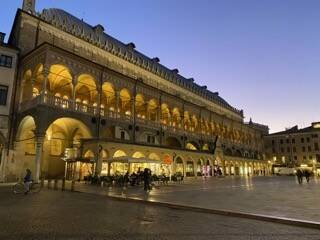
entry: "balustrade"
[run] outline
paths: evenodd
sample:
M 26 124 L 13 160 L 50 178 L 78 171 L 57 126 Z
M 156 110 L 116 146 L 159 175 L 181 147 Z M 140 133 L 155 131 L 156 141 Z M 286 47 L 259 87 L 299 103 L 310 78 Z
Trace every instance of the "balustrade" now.
M 43 94 L 43 93 L 30 100 L 20 103 L 20 111 L 24 111 L 31 108 L 35 107 L 40 104 L 44 105 L 48 105 L 54 107 L 71 111 L 78 112 L 90 115 L 96 115 L 100 112 L 101 116 L 106 118 L 115 119 L 127 122 L 133 121 L 132 115 L 116 111 L 112 109 L 100 108 L 97 106 L 80 102 L 76 102 L 75 100 L 62 98 L 58 96 L 54 96 L 49 94 Z M 205 139 L 208 140 L 212 140 L 212 135 L 203 134 L 192 131 L 187 130 L 182 128 L 181 125 L 177 124 L 176 123 L 174 127 L 172 124 L 165 124 L 158 121 L 149 120 L 145 118 L 142 118 L 137 116 L 135 120 L 139 124 L 150 126 L 156 128 L 160 128 L 161 125 L 163 130 L 182 135 L 187 135 L 192 137 Z

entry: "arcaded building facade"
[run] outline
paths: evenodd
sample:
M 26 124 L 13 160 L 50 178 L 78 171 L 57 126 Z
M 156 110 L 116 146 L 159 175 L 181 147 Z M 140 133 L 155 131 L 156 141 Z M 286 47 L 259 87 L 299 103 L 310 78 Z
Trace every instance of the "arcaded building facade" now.
M 280 166 L 295 167 L 305 167 L 311 169 L 318 174 L 320 173 L 320 122 L 314 122 L 308 127 L 302 128 L 298 128 L 298 125 L 283 131 L 270 134 L 265 137 L 265 147 L 267 159 L 272 163 L 274 167 Z
M 102 25 L 92 26 L 60 9 L 45 9 L 40 13 L 35 12 L 35 1 L 24 1 L 23 10 L 18 10 L 8 43 L 20 49 L 20 61 L 16 83 L 14 108 L 13 131 L 10 148 L 13 153 L 12 159 L 8 159 L 6 175 L 7 179 L 18 178 L 26 167 L 31 168 L 37 177 L 61 177 L 75 170 L 79 178 L 89 173 L 112 174 L 135 171 L 139 168 L 148 166 L 156 173 L 174 174 L 179 172 L 185 176 L 196 176 L 205 173 L 209 175 L 214 166 L 220 166 L 225 175 L 238 175 L 267 174 L 269 170 L 264 155 L 263 135 L 267 134 L 268 127 L 251 122 L 244 123 L 243 111 L 233 107 L 220 97 L 218 93 L 209 91 L 205 86 L 200 86 L 191 78 L 186 78 L 180 75 L 177 69 L 169 69 L 162 65 L 158 57 L 150 58 L 137 51 L 133 42 L 125 44 L 106 34 Z

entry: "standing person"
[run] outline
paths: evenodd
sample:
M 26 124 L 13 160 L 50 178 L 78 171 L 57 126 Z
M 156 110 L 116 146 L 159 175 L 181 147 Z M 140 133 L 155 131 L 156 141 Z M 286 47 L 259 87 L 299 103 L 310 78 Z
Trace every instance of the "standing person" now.
M 30 186 L 32 182 L 32 173 L 30 169 L 26 169 L 26 174 L 24 178 L 25 194 L 27 194 L 30 190 Z
M 307 183 L 309 183 L 310 177 L 310 172 L 307 170 L 305 170 L 304 173 L 304 175 L 306 179 Z
M 301 184 L 302 184 L 303 173 L 301 169 L 299 167 L 296 172 L 297 177 L 298 179 L 298 183 Z
M 144 186 L 144 190 L 146 191 L 150 190 L 150 176 L 149 169 L 147 168 L 145 168 L 143 174 Z

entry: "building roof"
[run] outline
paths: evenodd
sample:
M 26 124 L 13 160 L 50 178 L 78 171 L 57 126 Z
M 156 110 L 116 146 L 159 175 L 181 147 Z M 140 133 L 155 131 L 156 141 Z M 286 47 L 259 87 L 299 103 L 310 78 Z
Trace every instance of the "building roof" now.
M 178 70 L 176 69 L 171 70 L 159 63 L 159 58 L 150 58 L 135 50 L 135 46 L 134 43 L 130 43 L 126 44 L 105 33 L 102 25 L 92 26 L 67 12 L 63 10 L 54 8 L 45 9 L 37 16 L 45 21 L 64 31 L 69 33 L 95 45 L 113 54 L 156 74 L 165 79 L 189 90 L 223 107 L 228 109 L 237 114 L 243 117 L 243 111 L 232 107 L 227 101 L 220 97 L 218 92 L 212 92 L 208 90 L 206 86 L 201 86 L 195 83 L 193 78 L 186 78 L 178 74 Z
M 312 132 L 316 132 L 320 131 L 320 123 L 316 122 L 314 123 L 312 123 L 312 125 L 308 127 L 299 129 L 297 125 L 291 128 L 287 129 L 284 131 L 282 131 L 270 134 L 267 136 L 287 135 L 292 134 L 307 133 Z

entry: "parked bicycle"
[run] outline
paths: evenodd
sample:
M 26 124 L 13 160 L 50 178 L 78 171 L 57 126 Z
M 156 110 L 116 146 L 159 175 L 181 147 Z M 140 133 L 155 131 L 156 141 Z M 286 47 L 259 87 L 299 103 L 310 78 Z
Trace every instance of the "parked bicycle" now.
M 13 188 L 13 193 L 16 194 L 22 194 L 26 192 L 26 188 L 24 183 L 23 182 L 19 182 L 15 184 Z M 29 187 L 29 192 L 33 193 L 37 193 L 40 192 L 42 187 L 40 183 L 34 182 L 32 182 Z

